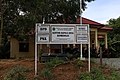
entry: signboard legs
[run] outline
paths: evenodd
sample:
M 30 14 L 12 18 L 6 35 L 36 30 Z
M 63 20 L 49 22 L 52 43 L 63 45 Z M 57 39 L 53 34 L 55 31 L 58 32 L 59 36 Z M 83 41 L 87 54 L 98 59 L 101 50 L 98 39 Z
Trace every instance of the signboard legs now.
M 80 58 L 82 61 L 82 55 L 83 57 L 82 52 L 82 42 L 80 45 L 80 49 L 81 55 L 80 53 Z
M 90 73 L 90 28 L 88 26 L 88 37 L 89 35 L 88 42 L 89 40 L 88 47 L 88 51 L 89 49 L 88 54 L 88 70 Z
M 64 46 L 62 45 L 65 44 L 66 44 L 68 48 L 69 47 L 70 47 L 72 43 L 74 49 L 76 45 L 76 44 L 81 46 L 79 46 L 80 48 L 80 53 L 79 55 L 81 60 L 84 60 L 83 56 L 83 52 L 82 47 L 85 43 L 86 44 L 88 45 L 88 68 L 90 72 L 90 32 L 89 25 L 85 24 L 82 24 L 82 20 L 81 19 L 81 24 L 68 24 L 70 25 L 66 24 L 39 24 L 41 23 L 36 24 L 35 33 L 35 76 L 39 75 L 38 74 L 38 58 L 39 58 L 37 45 L 39 44 L 41 45 L 43 44 L 47 44 L 48 52 L 48 54 L 50 54 L 52 50 L 49 48 L 51 48 L 51 44 L 61 44 L 61 53 L 63 53 L 63 50 L 62 50 Z M 42 47 L 40 46 L 40 50 Z
M 38 63 L 37 65 L 38 58 L 37 49 L 37 37 L 36 39 L 37 35 L 37 25 L 36 23 L 35 32 L 35 78 L 38 74 L 37 71 L 37 67 Z
M 90 44 L 88 44 L 88 51 L 89 49 L 88 54 L 88 70 L 90 73 Z

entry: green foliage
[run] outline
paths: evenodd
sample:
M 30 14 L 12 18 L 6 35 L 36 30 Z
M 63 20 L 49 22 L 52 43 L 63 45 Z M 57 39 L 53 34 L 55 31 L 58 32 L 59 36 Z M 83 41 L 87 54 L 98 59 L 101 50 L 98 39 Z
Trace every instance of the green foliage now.
M 112 27 L 113 29 L 113 30 L 109 32 L 108 37 L 108 42 L 111 54 L 111 57 L 120 57 L 120 45 L 119 47 L 120 43 L 120 17 L 116 19 L 111 19 L 108 21 L 108 25 Z
M 84 65 L 84 62 L 82 60 L 78 59 L 75 61 L 75 65 L 80 68 L 81 67 L 85 66 Z
M 108 77 L 108 80 L 119 80 L 120 78 L 120 72 L 115 71 L 111 71 L 110 77 Z
M 64 63 L 65 62 L 57 57 L 53 59 L 52 59 L 48 62 L 46 62 L 45 66 L 46 64 L 46 68 L 52 69 L 54 67 L 60 64 Z
M 45 69 L 41 71 L 41 76 L 46 80 L 53 80 L 54 75 L 52 73 L 50 69 L 45 68 Z
M 78 78 L 78 80 L 92 80 L 92 78 L 90 74 L 91 73 L 86 72 L 85 73 L 81 73 Z
M 90 73 L 92 77 L 92 80 L 105 80 L 105 78 L 104 74 L 103 74 L 101 69 L 99 68 L 93 68 Z
M 4 80 L 27 80 L 27 78 L 25 76 L 25 72 L 26 72 L 30 71 L 28 69 L 23 67 L 19 65 L 18 65 L 14 67 L 5 75 Z
M 54 80 L 54 76 L 51 71 L 52 69 L 53 68 L 58 65 L 64 63 L 64 61 L 59 59 L 59 58 L 56 57 L 56 58 L 50 60 L 50 61 L 45 63 L 45 70 L 44 68 L 41 72 L 41 76 L 46 80 Z
M 16 37 L 17 39 L 26 38 L 28 36 L 28 32 L 30 32 L 33 27 L 33 30 L 36 22 L 42 23 L 43 16 L 45 18 L 45 22 L 54 23 L 63 23 L 65 19 L 66 23 L 69 22 L 71 22 L 72 23 L 76 21 L 76 15 L 77 17 L 80 13 L 79 2 L 81 0 L 33 0 L 35 1 L 29 0 L 5 0 L 4 4 L 6 5 L 5 11 L 3 16 L 4 18 L 4 29 L 3 34 L 4 32 L 4 37 L 8 35 L 10 35 Z M 85 9 L 86 7 L 86 2 L 90 2 L 95 0 L 84 0 L 82 6 L 83 4 L 82 8 Z
M 106 80 L 106 78 L 102 72 L 103 71 L 99 68 L 93 68 L 90 73 L 86 72 L 79 75 L 78 80 Z

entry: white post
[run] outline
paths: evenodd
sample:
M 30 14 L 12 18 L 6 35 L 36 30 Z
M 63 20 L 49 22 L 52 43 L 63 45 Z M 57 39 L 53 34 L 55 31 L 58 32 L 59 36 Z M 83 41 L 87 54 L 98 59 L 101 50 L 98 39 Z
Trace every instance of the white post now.
M 67 44 L 67 47 L 70 47 L 70 44 Z
M 63 45 L 61 43 L 61 53 L 63 53 Z
M 43 25 L 45 22 L 45 17 L 43 17 Z
M 82 42 L 80 46 L 81 46 L 80 49 L 81 53 L 80 56 L 81 61 L 83 57 L 82 52 Z
M 89 38 L 88 42 L 89 40 L 88 47 L 88 51 L 89 49 L 88 54 L 88 70 L 90 73 L 90 29 L 88 25 L 88 38 L 89 36 L 88 40 Z
M 77 45 L 73 44 L 73 48 L 77 47 L 75 46 Z
M 80 0 L 80 25 L 82 25 L 82 0 Z M 81 52 L 80 59 L 84 58 L 83 57 L 82 52 L 82 44 L 81 42 L 81 47 L 80 48 Z
M 38 55 L 37 54 L 37 31 L 38 25 L 36 23 L 35 32 L 35 77 L 38 75 L 37 66 Z
M 48 48 L 48 55 L 52 54 L 51 53 L 50 44 L 47 44 Z
M 80 23 L 82 26 L 82 0 L 80 0 Z

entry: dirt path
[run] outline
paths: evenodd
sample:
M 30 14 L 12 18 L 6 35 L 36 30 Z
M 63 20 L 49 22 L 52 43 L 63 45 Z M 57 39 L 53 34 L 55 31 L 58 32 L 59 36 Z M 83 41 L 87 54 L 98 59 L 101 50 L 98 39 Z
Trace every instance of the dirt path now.
M 79 74 L 80 73 L 88 71 L 88 63 L 86 60 L 83 65 L 82 63 L 82 67 L 78 68 L 74 62 L 68 62 L 64 64 L 59 65 L 53 68 L 52 71 L 53 76 L 54 74 L 55 80 L 76 80 L 76 78 Z M 13 59 L 14 60 L 10 59 L 12 60 L 0 60 L 0 80 L 4 80 L 3 79 L 6 74 L 7 73 L 14 67 L 18 65 L 25 67 L 30 70 L 30 71 L 26 73 L 27 80 L 34 80 L 34 60 L 28 59 L 21 60 L 17 60 Z M 43 63 L 38 63 L 38 70 L 39 74 L 44 68 L 45 70 L 45 64 Z M 106 68 L 102 70 L 105 72 L 103 73 L 108 74 L 110 70 L 110 68 Z M 99 67 L 99 65 L 94 63 L 91 63 L 91 68 L 95 67 Z M 46 80 L 43 78 L 41 79 L 40 73 L 39 76 L 40 80 Z

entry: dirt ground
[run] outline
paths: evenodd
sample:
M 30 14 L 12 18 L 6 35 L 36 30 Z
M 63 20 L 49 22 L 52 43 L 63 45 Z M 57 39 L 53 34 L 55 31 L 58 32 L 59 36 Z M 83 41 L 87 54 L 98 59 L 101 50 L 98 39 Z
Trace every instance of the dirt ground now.
M 52 70 L 52 72 L 54 75 L 56 79 L 57 80 L 76 80 L 76 76 L 77 77 L 79 73 L 83 72 L 88 71 L 88 66 L 87 62 L 88 61 L 84 62 L 84 66 L 81 68 L 76 68 L 78 67 L 74 65 L 74 62 L 68 62 L 64 64 L 57 66 Z M 8 74 L 9 70 L 13 68 L 14 66 L 19 65 L 23 66 L 31 70 L 26 74 L 26 75 L 28 79 L 29 80 L 34 80 L 34 60 L 28 59 L 20 60 L 16 60 L 12 59 L 14 60 L 10 59 L 12 60 L 8 59 L 10 60 L 0 60 L 0 80 L 4 80 L 3 79 L 7 72 Z M 40 63 L 39 62 L 38 67 L 39 72 L 43 70 L 45 67 L 44 63 Z M 99 66 L 97 64 L 91 64 L 91 67 Z M 104 70 L 106 74 L 109 72 L 109 69 L 105 69 L 107 70 Z M 43 80 L 45 80 L 44 78 Z
M 31 71 L 26 75 L 29 76 L 31 78 L 35 77 L 34 76 L 34 60 L 0 60 L 0 80 L 3 80 L 4 76 L 14 67 L 18 65 L 24 66 L 25 67 L 31 69 Z

